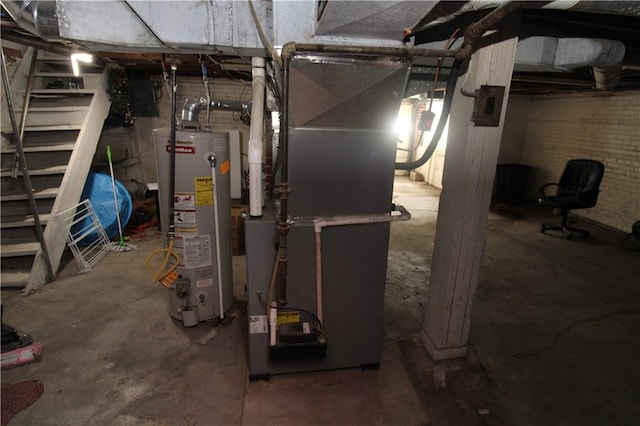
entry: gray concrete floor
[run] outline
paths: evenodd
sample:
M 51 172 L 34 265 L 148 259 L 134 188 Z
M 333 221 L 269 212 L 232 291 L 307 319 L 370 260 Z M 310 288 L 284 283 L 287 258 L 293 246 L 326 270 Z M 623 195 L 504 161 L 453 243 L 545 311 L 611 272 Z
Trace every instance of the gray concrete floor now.
M 111 253 L 89 274 L 79 275 L 73 262 L 67 265 L 58 280 L 28 298 L 3 289 L 5 321 L 32 334 L 46 346 L 41 361 L 1 372 L 3 384 L 36 378 L 44 383 L 45 392 L 38 401 L 12 419 L 14 425 L 290 425 L 627 425 L 640 423 L 640 284 L 640 250 L 629 237 L 584 223 L 593 234 L 587 239 L 570 241 L 538 233 L 541 221 L 556 219 L 533 205 L 490 213 L 485 256 L 473 309 L 468 357 L 436 363 L 429 359 L 418 338 L 427 290 L 439 191 L 422 184 L 397 178 L 394 199 L 414 213 L 411 221 L 392 225 L 385 307 L 385 332 L 381 366 L 378 371 L 347 370 L 274 376 L 267 382 L 250 383 L 247 379 L 244 257 L 234 257 L 235 294 L 239 301 L 234 316 L 219 324 L 212 320 L 187 330 L 167 316 L 164 288 L 152 283 L 143 262 L 150 251 L 161 246 L 160 234 L 151 232 L 133 252 Z

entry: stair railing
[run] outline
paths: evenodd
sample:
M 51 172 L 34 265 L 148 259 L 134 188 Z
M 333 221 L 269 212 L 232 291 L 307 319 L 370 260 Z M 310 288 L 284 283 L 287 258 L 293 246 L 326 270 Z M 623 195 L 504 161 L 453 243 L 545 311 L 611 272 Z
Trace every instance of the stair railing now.
M 38 50 L 33 47 L 29 71 L 21 115 L 20 128 L 20 141 L 24 140 L 24 135 L 26 124 L 28 110 L 30 103 L 31 93 L 35 79 L 35 75 L 37 60 Z M 20 162 L 20 155 L 18 149 L 15 150 L 11 176 L 15 179 L 17 177 L 18 169 Z

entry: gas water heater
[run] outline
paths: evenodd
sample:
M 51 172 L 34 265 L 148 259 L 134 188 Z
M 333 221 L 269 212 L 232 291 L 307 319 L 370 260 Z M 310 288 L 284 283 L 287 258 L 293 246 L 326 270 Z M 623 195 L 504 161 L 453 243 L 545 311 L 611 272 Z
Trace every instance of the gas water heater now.
M 154 129 L 154 134 L 162 231 L 166 237 L 168 230 L 169 200 L 173 202 L 175 229 L 174 249 L 179 259 L 177 270 L 178 277 L 167 290 L 168 310 L 172 317 L 183 322 L 183 326 L 194 326 L 199 322 L 218 317 L 222 319 L 233 302 L 232 256 L 231 241 L 229 136 L 227 132 L 177 130 L 175 144 L 175 193 L 170 195 L 170 165 L 171 149 L 169 129 Z

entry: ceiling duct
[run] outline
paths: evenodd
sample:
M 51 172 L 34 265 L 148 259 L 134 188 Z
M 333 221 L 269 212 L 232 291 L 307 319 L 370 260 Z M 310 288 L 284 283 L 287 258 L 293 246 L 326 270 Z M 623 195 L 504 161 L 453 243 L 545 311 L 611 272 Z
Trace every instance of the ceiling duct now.
M 56 1 L 22 1 L 14 0 L 12 1 L 1 1 L 2 5 L 6 11 L 18 26 L 48 41 L 60 41 Z
M 604 13 L 631 16 L 640 16 L 640 2 L 636 1 L 617 1 L 613 0 L 601 1 L 594 1 L 560 0 L 557 1 L 553 1 L 543 6 L 543 8 L 550 9 L 556 9 L 569 10 L 579 12 Z
M 619 82 L 625 51 L 625 47 L 623 43 L 613 40 L 581 38 L 530 37 L 519 41 L 515 60 L 514 71 L 568 71 L 582 67 L 592 67 L 596 83 L 596 89 L 601 90 L 613 90 Z
M 409 64 L 406 59 L 392 57 L 364 58 L 350 58 L 299 54 L 291 60 L 291 93 L 297 94 L 291 101 L 291 127 L 350 128 L 384 129 L 389 127 L 397 113 L 408 77 Z

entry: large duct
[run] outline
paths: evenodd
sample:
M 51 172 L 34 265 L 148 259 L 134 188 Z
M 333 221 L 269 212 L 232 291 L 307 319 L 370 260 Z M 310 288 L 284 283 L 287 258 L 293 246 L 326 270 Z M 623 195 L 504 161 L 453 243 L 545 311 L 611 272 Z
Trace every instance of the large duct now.
M 618 41 L 601 39 L 579 38 L 530 37 L 519 41 L 515 60 L 514 71 L 567 71 L 582 67 L 593 67 L 596 87 L 599 90 L 613 90 L 619 82 L 625 50 L 624 44 Z
M 56 4 L 56 1 L 22 1 L 18 0 L 6 1 L 1 2 L 3 7 L 15 22 L 18 26 L 48 41 L 60 41 Z
M 540 2 L 530 1 L 532 2 L 522 1 L 517 2 L 520 8 L 539 8 L 544 9 L 567 10 L 583 12 L 624 15 L 629 16 L 640 16 L 640 2 L 634 1 L 595 1 L 573 0 L 555 0 L 557 1 Z M 441 1 L 434 7 L 427 14 L 414 29 L 414 32 L 422 30 L 448 22 L 470 12 L 497 8 L 507 3 L 513 3 L 513 1 L 507 0 L 471 0 L 466 2 L 453 2 Z
M 595 1 L 559 0 L 550 2 L 542 7 L 546 9 L 558 9 L 575 11 L 580 12 L 600 13 L 633 16 L 640 16 L 640 2 L 634 1 L 617 1 L 613 0 L 601 1 Z

